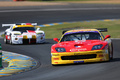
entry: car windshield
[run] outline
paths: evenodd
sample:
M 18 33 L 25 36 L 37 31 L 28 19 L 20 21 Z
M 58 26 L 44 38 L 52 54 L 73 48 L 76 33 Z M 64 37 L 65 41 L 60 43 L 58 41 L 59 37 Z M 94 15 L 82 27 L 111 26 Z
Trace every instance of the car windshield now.
M 83 40 L 101 40 L 101 37 L 99 33 L 93 32 L 81 32 L 83 33 L 78 32 L 80 33 L 75 33 L 64 35 L 62 39 L 61 38 L 61 42 L 66 41 L 70 41 Z
M 35 31 L 35 28 L 33 27 L 17 27 L 12 30 L 14 31 L 23 31 L 30 30 Z

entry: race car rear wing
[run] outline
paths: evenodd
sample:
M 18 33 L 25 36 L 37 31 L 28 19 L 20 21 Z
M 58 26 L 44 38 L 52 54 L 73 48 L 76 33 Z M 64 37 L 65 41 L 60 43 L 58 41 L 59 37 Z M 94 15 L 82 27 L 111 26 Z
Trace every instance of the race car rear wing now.
M 108 31 L 107 28 L 96 28 L 98 31 L 103 32 L 107 32 Z
M 63 34 L 69 30 L 65 30 L 61 32 L 63 33 L 61 34 Z
M 15 24 L 2 24 L 2 27 L 9 27 L 17 25 L 31 25 L 36 26 L 38 24 L 36 23 L 17 23 Z
M 95 28 L 100 32 L 107 32 L 108 31 L 107 28 Z M 64 30 L 63 32 L 62 30 L 62 34 L 63 34 L 69 30 Z M 70 28 L 70 30 L 71 30 L 71 29 Z
M 14 26 L 16 24 L 2 24 L 2 27 L 7 27 Z

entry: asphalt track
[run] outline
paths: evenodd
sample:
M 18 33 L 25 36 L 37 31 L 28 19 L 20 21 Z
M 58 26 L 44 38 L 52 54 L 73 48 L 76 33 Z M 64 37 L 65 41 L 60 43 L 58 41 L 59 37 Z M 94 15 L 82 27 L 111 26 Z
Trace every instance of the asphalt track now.
M 0 42 L 2 45 L 3 50 L 9 51 L 17 53 L 26 55 L 32 57 L 38 61 L 39 61 L 39 63 L 37 67 L 33 70 L 18 74 L 12 75 L 13 76 L 4 77 L 0 78 L 0 80 L 56 80 L 54 79 L 61 80 L 119 80 L 120 78 L 119 74 L 120 72 L 120 53 L 119 55 L 120 49 L 120 40 L 113 40 L 114 52 L 114 60 L 110 61 L 112 62 L 94 63 L 86 64 L 70 65 L 56 66 L 52 66 L 50 63 L 50 59 L 51 55 L 50 53 L 51 45 L 55 43 L 52 39 L 47 39 L 45 44 L 40 44 L 22 45 L 7 45 L 3 43 L 3 39 L 0 39 Z M 93 10 L 94 9 L 86 10 L 66 10 L 48 11 L 28 11 L 12 12 L 0 12 L 0 25 L 3 23 L 10 23 L 29 22 L 38 22 L 38 24 L 42 24 L 59 22 L 76 21 L 90 20 L 105 19 L 120 19 L 120 6 L 118 5 L 106 5 L 98 6 L 96 5 L 99 9 Z M 94 6 L 92 5 L 83 5 L 87 8 L 91 8 Z M 112 6 L 115 8 L 113 9 L 107 9 L 106 6 L 107 6 L 108 8 Z M 70 5 L 73 7 L 81 8 L 80 6 Z M 2 31 L 6 28 L 1 28 L 0 26 L 0 31 Z M 58 6 L 56 6 L 56 9 L 61 8 Z M 11 10 L 10 8 L 8 9 L 6 7 L 6 10 Z M 23 8 L 25 9 L 26 8 L 27 10 L 27 7 Z M 64 7 L 68 7 L 70 6 L 66 6 Z M 2 9 L 0 10 L 0 11 L 4 10 Z M 45 9 L 49 9 L 49 6 L 48 8 Z M 17 8 L 13 9 L 16 10 Z M 106 9 L 100 9 L 104 8 Z

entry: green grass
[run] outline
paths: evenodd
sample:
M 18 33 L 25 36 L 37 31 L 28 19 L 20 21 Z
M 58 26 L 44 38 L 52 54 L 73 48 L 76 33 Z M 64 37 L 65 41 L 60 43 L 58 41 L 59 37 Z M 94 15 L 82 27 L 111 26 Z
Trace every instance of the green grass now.
M 63 30 L 74 29 L 86 29 L 101 28 L 107 28 L 108 30 L 108 32 L 103 32 L 104 37 L 106 35 L 111 35 L 111 38 L 120 38 L 120 20 L 116 20 L 114 21 L 98 21 L 84 22 L 86 21 L 83 22 L 69 23 L 62 24 L 53 26 L 45 27 L 41 27 L 41 30 L 45 31 L 46 39 L 59 38 L 62 36 L 62 32 Z M 4 37 L 4 35 L 1 36 Z
M 111 35 L 112 38 L 120 38 L 120 20 L 115 20 L 117 21 L 98 21 L 84 22 L 69 23 L 57 25 L 48 27 L 41 27 L 41 30 L 45 31 L 46 37 L 47 39 L 51 39 L 57 37 L 55 38 L 60 38 L 62 35 L 62 31 L 68 29 L 77 29 L 75 28 L 79 29 L 77 28 L 81 29 L 85 29 L 100 28 L 108 28 L 108 32 L 103 32 L 104 36 L 107 35 Z

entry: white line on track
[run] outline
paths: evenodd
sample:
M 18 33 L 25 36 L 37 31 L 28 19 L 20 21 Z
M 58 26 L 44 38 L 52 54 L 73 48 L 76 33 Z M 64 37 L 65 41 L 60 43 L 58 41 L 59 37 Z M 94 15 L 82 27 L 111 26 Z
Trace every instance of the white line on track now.
M 105 10 L 116 9 L 120 9 L 120 7 L 110 7 L 108 8 L 66 8 L 62 9 L 64 8 L 60 9 L 31 9 L 27 10 L 29 9 L 25 10 L 4 10 L 0 11 L 0 13 L 7 12 L 26 12 L 31 11 L 29 12 L 38 11 L 64 11 L 77 10 Z

